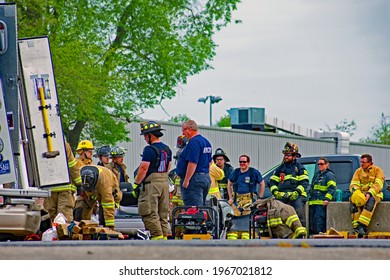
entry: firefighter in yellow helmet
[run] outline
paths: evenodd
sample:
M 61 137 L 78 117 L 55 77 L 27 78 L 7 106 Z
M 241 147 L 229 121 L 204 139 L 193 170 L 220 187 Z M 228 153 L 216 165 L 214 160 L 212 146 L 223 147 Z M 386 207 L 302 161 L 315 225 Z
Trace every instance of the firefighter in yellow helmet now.
M 102 166 L 94 165 L 89 165 L 81 168 L 82 188 L 85 194 L 85 201 L 87 206 L 83 210 L 81 219 L 90 220 L 93 210 L 94 205 L 99 201 L 99 205 L 102 209 L 102 217 L 99 217 L 99 224 L 114 229 L 115 223 L 115 209 L 117 204 L 118 206 L 122 198 L 122 193 L 119 187 L 119 184 L 114 174 L 108 169 Z
M 78 155 L 79 155 L 77 160 L 80 167 L 81 166 L 88 165 L 92 164 L 92 159 L 94 147 L 92 141 L 88 140 L 81 140 L 78 145 L 76 151 Z
M 356 170 L 351 181 L 350 190 L 352 194 L 350 198 L 351 206 L 352 226 L 360 238 L 367 234 L 368 234 L 368 228 L 377 205 L 383 198 L 383 194 L 382 190 L 385 179 L 384 173 L 380 167 L 373 165 L 372 156 L 368 154 L 363 154 L 360 159 L 360 163 L 361 167 Z
M 92 141 L 88 140 L 81 140 L 78 144 L 77 148 L 76 149 L 76 153 L 78 154 L 77 161 L 77 166 L 80 170 L 83 166 L 90 165 L 94 162 L 92 160 L 94 148 Z M 82 213 L 83 209 L 88 205 L 85 204 L 84 197 L 85 195 L 81 189 L 80 188 L 77 192 L 76 201 L 73 213 L 74 215 L 74 220 L 79 222 L 82 218 Z M 96 213 L 96 209 L 95 207 L 95 211 Z
M 44 208 L 49 212 L 51 220 L 54 220 L 58 213 L 62 213 L 66 218 L 68 223 L 73 222 L 73 209 L 75 205 L 75 199 L 74 195 L 78 186 L 79 188 L 81 184 L 80 169 L 74 156 L 70 146 L 66 141 L 65 146 L 67 160 L 68 164 L 69 174 L 71 181 L 70 183 L 66 185 L 56 186 L 50 187 L 51 195 L 49 198 L 44 198 Z

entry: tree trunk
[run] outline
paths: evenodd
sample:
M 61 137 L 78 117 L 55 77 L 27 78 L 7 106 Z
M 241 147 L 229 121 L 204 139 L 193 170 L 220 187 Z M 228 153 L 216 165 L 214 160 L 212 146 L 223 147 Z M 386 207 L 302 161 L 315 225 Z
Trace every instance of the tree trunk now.
M 69 130 L 67 134 L 67 138 L 70 146 L 74 152 L 80 140 L 80 137 L 81 133 L 87 122 L 85 121 L 77 121 L 73 129 L 74 130 Z

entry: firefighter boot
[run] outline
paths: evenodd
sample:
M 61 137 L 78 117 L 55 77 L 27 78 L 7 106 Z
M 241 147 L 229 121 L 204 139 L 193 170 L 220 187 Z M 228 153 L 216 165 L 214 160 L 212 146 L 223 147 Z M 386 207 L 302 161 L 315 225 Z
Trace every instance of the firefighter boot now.
M 356 233 L 358 234 L 358 238 L 363 238 L 363 236 L 368 234 L 368 227 L 364 225 L 359 223 L 358 227 L 356 228 L 355 229 Z

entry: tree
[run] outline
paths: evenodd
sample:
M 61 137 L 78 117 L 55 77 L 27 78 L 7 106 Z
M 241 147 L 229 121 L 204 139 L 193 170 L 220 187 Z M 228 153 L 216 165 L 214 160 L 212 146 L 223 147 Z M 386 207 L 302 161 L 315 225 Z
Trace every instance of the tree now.
M 185 114 L 180 114 L 176 116 L 172 116 L 169 120 L 169 122 L 178 123 L 182 123 L 191 119 Z
M 373 126 L 371 130 L 371 136 L 366 137 L 368 138 L 362 139 L 360 140 L 361 142 L 366 143 L 381 144 L 390 145 L 390 116 L 386 116 L 382 113 L 379 125 Z
M 347 132 L 351 137 L 354 135 L 354 131 L 356 131 L 356 123 L 354 120 L 350 121 L 349 121 L 346 119 L 344 119 L 344 120 L 335 125 L 335 126 L 333 129 L 329 126 L 327 125 L 328 130 L 330 131 L 334 131 Z
M 18 25 L 19 37 L 28 37 L 45 35 L 49 36 L 64 129 L 70 145 L 74 148 L 81 137 L 91 139 L 97 144 L 102 142 L 112 144 L 120 140 L 128 140 L 126 123 L 132 120 L 135 112 L 160 104 L 163 99 L 170 99 L 176 95 L 175 88 L 181 84 L 185 84 L 188 76 L 193 75 L 210 68 L 210 63 L 215 55 L 216 45 L 212 38 L 216 32 L 231 22 L 231 14 L 241 0 L 166 0 L 162 1 L 150 0 L 103 0 L 99 1 L 89 0 L 70 1 L 54 0 L 45 1 L 31 0 L 16 0 L 18 7 Z
M 223 116 L 218 120 L 217 125 L 219 127 L 231 127 L 231 122 L 230 115 L 227 115 Z

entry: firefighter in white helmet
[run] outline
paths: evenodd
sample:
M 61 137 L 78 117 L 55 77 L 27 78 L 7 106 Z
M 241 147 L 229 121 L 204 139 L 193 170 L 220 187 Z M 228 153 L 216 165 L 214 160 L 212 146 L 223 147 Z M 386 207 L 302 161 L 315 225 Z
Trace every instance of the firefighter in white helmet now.
M 115 223 L 115 209 L 122 199 L 122 193 L 119 187 L 119 184 L 114 174 L 108 169 L 104 167 L 95 165 L 89 165 L 81 168 L 82 188 L 85 194 L 85 202 L 87 206 L 83 210 L 81 219 L 90 220 L 94 207 L 97 201 L 102 209 L 102 217 L 99 217 L 99 223 L 100 225 L 114 229 Z
M 117 146 L 116 146 L 111 149 L 110 154 L 112 159 L 111 162 L 106 165 L 106 167 L 110 169 L 114 173 L 117 178 L 119 183 L 125 182 L 129 182 L 129 177 L 127 173 L 127 166 L 122 162 L 124 161 L 125 149 Z
M 361 167 L 356 170 L 351 181 L 350 188 L 352 195 L 350 198 L 351 206 L 352 226 L 360 238 L 367 234 L 368 234 L 368 228 L 377 205 L 383 198 L 383 194 L 382 190 L 385 179 L 384 171 L 380 167 L 373 165 L 372 156 L 368 154 L 363 154 L 360 159 L 360 163 Z

